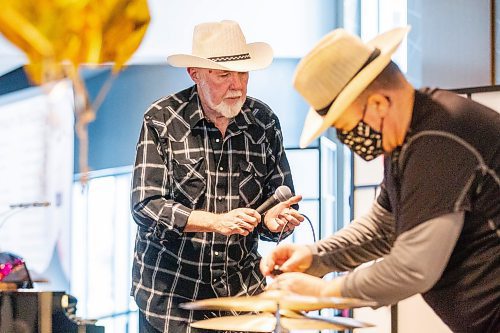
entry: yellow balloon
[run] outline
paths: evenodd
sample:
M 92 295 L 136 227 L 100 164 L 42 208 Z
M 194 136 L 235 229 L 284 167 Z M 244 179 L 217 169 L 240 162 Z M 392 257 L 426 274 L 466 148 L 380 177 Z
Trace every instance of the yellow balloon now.
M 79 65 L 113 63 L 113 76 L 119 71 L 140 45 L 150 21 L 150 17 L 147 0 L 0 0 L 0 33 L 25 53 L 29 61 L 25 68 L 27 75 L 36 84 L 42 84 L 67 77 L 72 80 L 75 95 L 76 131 L 80 141 L 80 170 L 83 174 L 81 183 L 85 183 L 88 169 L 87 160 L 88 139 L 87 124 L 95 119 L 95 105 L 90 105 L 87 92 L 83 81 L 79 75 Z M 102 101 L 101 92 L 96 100 Z M 108 83 L 101 91 L 109 89 Z
M 27 55 L 29 62 L 26 71 L 33 82 L 40 84 L 50 81 L 59 79 L 67 75 L 65 67 L 70 66 L 77 67 L 82 64 L 94 64 L 113 63 L 115 72 L 119 71 L 140 45 L 150 21 L 150 15 L 146 0 L 4 0 L 0 0 L 0 32 L 11 42 L 18 47 Z

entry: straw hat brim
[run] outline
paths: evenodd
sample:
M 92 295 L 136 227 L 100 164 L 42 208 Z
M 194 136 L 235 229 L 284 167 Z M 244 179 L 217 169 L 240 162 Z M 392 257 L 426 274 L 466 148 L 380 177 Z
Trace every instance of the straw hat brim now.
M 366 44 L 378 48 L 380 52 L 379 56 L 371 62 L 356 75 L 352 79 L 340 93 L 330 107 L 325 116 L 320 116 L 314 108 L 309 109 L 304 125 L 299 144 L 301 148 L 305 148 L 313 141 L 317 138 L 335 122 L 364 90 L 382 71 L 390 62 L 392 54 L 396 51 L 399 45 L 411 28 L 407 27 L 397 28 L 379 35 Z
M 230 71 L 245 72 L 262 69 L 267 67 L 272 63 L 273 57 L 273 50 L 269 44 L 262 42 L 256 42 L 247 44 L 250 59 L 222 62 L 218 62 L 205 58 L 193 55 L 185 54 L 178 54 L 172 55 L 167 58 L 167 62 L 174 67 L 194 67 L 224 70 Z

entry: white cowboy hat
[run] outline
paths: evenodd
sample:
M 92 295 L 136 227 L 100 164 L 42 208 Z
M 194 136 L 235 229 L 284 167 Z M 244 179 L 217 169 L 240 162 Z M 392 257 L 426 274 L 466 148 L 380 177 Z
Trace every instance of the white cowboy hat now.
M 294 75 L 293 82 L 295 88 L 311 106 L 307 115 L 300 140 L 300 147 L 303 148 L 307 146 L 333 124 L 362 92 L 382 71 L 389 63 L 393 54 L 411 28 L 407 26 L 393 29 L 378 36 L 366 44 L 362 42 L 360 38 L 341 29 L 337 29 L 324 36 L 320 41 L 298 64 Z M 317 110 L 328 111 L 324 116 L 318 114 Z
M 246 72 L 254 70 L 262 69 L 270 65 L 273 59 L 273 51 L 269 44 L 261 42 L 251 43 L 247 44 L 241 29 L 236 21 L 225 20 L 220 22 L 215 22 L 203 23 L 195 26 L 193 34 L 192 54 L 178 54 L 172 55 L 167 58 L 167 62 L 174 67 L 196 67 L 231 71 Z

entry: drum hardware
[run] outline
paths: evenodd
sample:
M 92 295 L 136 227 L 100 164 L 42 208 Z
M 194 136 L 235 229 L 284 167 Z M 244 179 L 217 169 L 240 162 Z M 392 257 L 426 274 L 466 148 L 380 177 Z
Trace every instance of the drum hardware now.
M 351 318 L 342 317 L 326 318 L 308 316 L 303 312 L 320 310 L 327 308 L 343 309 L 376 306 L 375 302 L 351 298 L 333 297 L 320 297 L 304 296 L 281 290 L 270 290 L 254 296 L 226 297 L 207 299 L 181 304 L 181 308 L 192 310 L 208 310 L 231 311 L 258 312 L 254 314 L 249 314 L 219 317 L 202 320 L 191 323 L 192 327 L 205 329 L 233 331 L 287 333 L 291 330 L 301 330 L 322 329 L 343 330 L 374 326 Z
M 339 317 L 329 318 L 313 317 L 298 313 L 288 313 L 281 311 L 273 314 L 266 312 L 263 313 L 234 316 L 229 316 L 219 317 L 197 321 L 190 325 L 195 328 L 228 331 L 262 332 L 287 333 L 292 330 L 321 330 L 325 329 L 338 330 L 350 330 L 358 328 L 372 327 L 373 325 L 350 318 Z
M 334 297 L 317 297 L 301 295 L 281 290 L 269 290 L 255 296 L 224 297 L 207 299 L 181 304 L 181 308 L 192 310 L 213 310 L 228 311 L 269 312 L 273 313 L 277 312 L 277 305 L 279 304 L 281 310 L 302 311 L 314 311 L 326 308 L 345 309 L 364 307 L 372 307 L 378 304 L 375 302 L 352 298 Z

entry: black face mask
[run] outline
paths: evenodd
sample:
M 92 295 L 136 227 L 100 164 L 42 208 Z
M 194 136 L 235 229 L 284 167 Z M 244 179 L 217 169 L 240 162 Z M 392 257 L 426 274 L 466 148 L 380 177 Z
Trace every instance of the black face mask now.
M 362 119 L 351 131 L 344 131 L 337 129 L 337 136 L 340 141 L 345 144 L 355 153 L 366 161 L 372 160 L 380 155 L 384 153 L 382 146 L 382 133 L 374 130 L 367 124 Z

